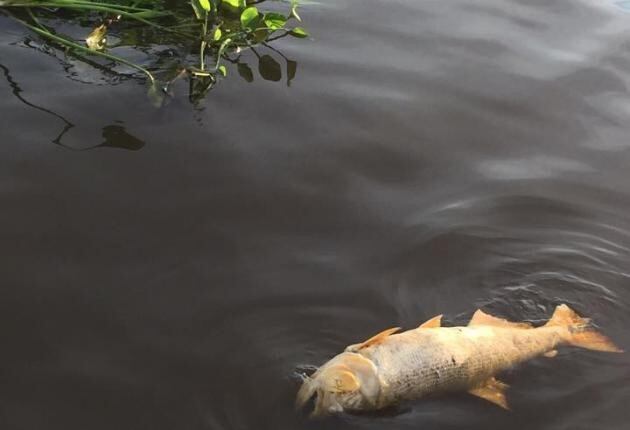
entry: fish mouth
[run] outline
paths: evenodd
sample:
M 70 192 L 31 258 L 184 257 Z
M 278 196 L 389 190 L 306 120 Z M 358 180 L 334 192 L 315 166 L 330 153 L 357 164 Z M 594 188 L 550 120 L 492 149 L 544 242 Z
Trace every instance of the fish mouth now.
M 343 412 L 348 409 L 363 408 L 367 405 L 372 407 L 376 406 L 376 401 L 381 388 L 374 363 L 365 358 L 354 353 L 345 352 L 337 356 L 321 367 L 310 377 L 305 377 L 296 397 L 296 409 L 300 411 L 309 410 L 311 418 Z
M 296 411 L 302 416 L 310 418 L 315 418 L 322 415 L 322 409 L 319 403 L 323 400 L 319 390 L 307 386 L 302 388 L 298 394 L 298 397 L 296 403 Z
M 306 401 L 300 408 L 301 412 L 304 416 L 313 417 L 317 414 L 315 413 L 319 394 L 316 390 Z
M 310 405 L 314 409 L 315 405 L 315 401 L 318 395 L 317 391 L 317 387 L 313 379 L 306 377 L 296 396 L 295 409 L 298 411 L 303 411 Z

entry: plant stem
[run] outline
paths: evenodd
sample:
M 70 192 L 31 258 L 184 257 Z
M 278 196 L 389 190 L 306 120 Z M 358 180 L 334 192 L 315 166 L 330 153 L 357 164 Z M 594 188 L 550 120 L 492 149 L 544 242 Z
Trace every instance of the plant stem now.
M 200 70 L 203 71 L 205 70 L 205 50 L 207 45 L 206 38 L 207 34 L 208 18 L 208 12 L 204 12 L 204 21 L 202 27 L 202 34 L 200 50 Z
M 217 72 L 220 66 L 220 62 L 223 55 L 225 51 L 228 47 L 232 40 L 231 38 L 227 38 L 221 45 L 218 51 L 217 56 L 216 62 L 214 70 L 215 74 Z
M 152 27 L 168 32 L 188 36 L 184 34 L 155 23 L 139 15 L 139 13 L 134 13 L 124 10 L 108 7 L 100 6 L 96 4 L 55 2 L 38 3 L 33 4 L 29 3 L 23 4 L 18 3 L 16 4 L 11 4 L 11 7 L 30 7 L 34 6 L 39 7 L 45 7 L 62 8 L 80 10 L 86 10 L 106 12 L 115 15 L 121 15 L 121 16 L 136 20 Z M 167 13 L 157 13 L 153 16 L 167 16 Z
M 74 4 L 95 5 L 105 7 L 109 7 L 124 10 L 143 12 L 168 15 L 168 12 L 157 12 L 153 10 L 139 7 L 135 6 L 130 6 L 113 3 L 96 2 L 77 0 L 55 0 L 56 2 L 66 4 Z M 37 4 L 32 5 L 37 7 Z
M 138 65 L 116 56 L 102 52 L 95 51 L 59 36 L 55 35 L 44 29 L 34 26 L 27 22 L 17 17 L 11 13 L 7 12 L 10 17 L 36 33 L 44 37 L 52 40 L 64 46 L 93 55 L 99 56 L 131 67 L 144 73 L 149 79 L 152 85 L 156 83 L 154 76 L 146 69 Z

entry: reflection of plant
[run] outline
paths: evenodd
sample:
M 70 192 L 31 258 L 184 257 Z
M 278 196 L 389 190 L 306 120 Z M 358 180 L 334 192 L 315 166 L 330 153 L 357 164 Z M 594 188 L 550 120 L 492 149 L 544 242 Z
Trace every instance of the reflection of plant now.
M 131 67 L 145 74 L 151 83 L 150 95 L 161 99 L 171 83 L 180 77 L 189 76 L 191 83 L 191 98 L 198 101 L 216 82 L 218 77 L 227 75 L 226 62 L 237 64 L 238 73 L 245 79 L 251 82 L 251 69 L 239 60 L 241 51 L 250 50 L 258 57 L 261 77 L 271 80 L 278 80 L 280 66 L 268 55 L 260 56 L 254 48 L 260 44 L 273 49 L 266 43 L 289 35 L 300 38 L 308 37 L 304 29 L 290 23 L 302 21 L 297 11 L 298 0 L 282 0 L 290 3 L 286 14 L 276 11 L 260 11 L 256 5 L 266 0 L 191 0 L 189 4 L 174 0 L 0 0 L 0 13 L 4 13 L 55 45 L 73 54 L 94 55 L 112 63 L 109 68 L 114 69 L 116 63 Z M 187 54 L 180 55 L 177 64 L 167 67 L 167 74 L 161 80 L 163 84 L 158 84 L 155 68 L 126 59 L 114 54 L 111 50 L 119 46 L 133 46 L 139 49 L 147 46 L 147 42 L 162 46 L 169 45 L 183 47 L 187 53 L 197 45 L 197 64 L 193 65 Z M 62 20 L 78 21 L 82 24 L 90 22 L 94 29 L 85 39 L 85 43 L 55 31 L 55 25 Z M 287 61 L 287 84 L 295 74 L 296 63 L 279 54 Z M 116 29 L 120 41 L 112 46 L 108 43 L 107 34 L 110 27 Z M 163 67 L 164 62 L 159 53 L 153 52 L 155 63 Z

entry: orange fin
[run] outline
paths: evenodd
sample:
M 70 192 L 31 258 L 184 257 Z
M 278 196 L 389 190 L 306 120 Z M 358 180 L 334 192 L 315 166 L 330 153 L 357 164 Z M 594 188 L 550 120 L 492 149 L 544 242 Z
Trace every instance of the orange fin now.
M 557 306 L 552 317 L 544 327 L 568 327 L 568 333 L 565 340 L 571 345 L 587 349 L 606 352 L 624 352 L 620 348 L 615 345 L 609 338 L 590 327 L 589 326 L 590 320 L 586 318 L 582 318 L 574 311 L 563 303 L 562 305 Z
M 618 347 L 606 336 L 594 330 L 587 330 L 582 332 L 573 334 L 569 340 L 569 343 L 574 346 L 597 351 L 621 353 L 624 351 Z
M 511 409 L 509 408 L 505 394 L 508 385 L 492 377 L 483 384 L 468 391 L 471 394 L 493 403 L 507 410 Z
M 418 328 L 437 328 L 441 327 L 441 320 L 443 315 L 441 314 L 440 314 L 428 320 L 419 326 Z
M 509 328 L 530 329 L 534 327 L 531 324 L 522 322 L 513 322 L 487 314 L 480 309 L 478 309 L 473 315 L 468 325 L 471 326 L 492 326 Z
M 581 317 L 578 314 L 565 304 L 557 306 L 551 318 L 545 325 L 545 327 L 562 326 L 581 326 L 586 327 L 590 323 L 589 319 Z
M 557 350 L 551 350 L 543 354 L 544 357 L 551 358 L 555 358 L 553 357 L 557 356 L 558 352 Z
M 347 347 L 344 351 L 351 352 L 356 352 L 361 349 L 362 349 L 378 344 L 382 342 L 389 336 L 395 333 L 401 329 L 400 327 L 393 327 L 395 328 L 390 328 L 383 331 L 363 342 L 359 344 L 354 344 Z

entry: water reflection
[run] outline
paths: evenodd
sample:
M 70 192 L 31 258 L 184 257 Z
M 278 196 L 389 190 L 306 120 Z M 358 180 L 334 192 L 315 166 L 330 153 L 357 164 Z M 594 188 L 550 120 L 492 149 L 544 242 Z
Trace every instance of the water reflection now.
M 576 173 L 594 171 L 591 167 L 584 163 L 566 158 L 546 156 L 535 156 L 528 158 L 524 158 L 492 160 L 486 160 L 480 163 L 478 167 L 479 172 L 486 177 L 501 180 L 536 179 L 548 178 L 572 172 Z
M 35 104 L 25 99 L 22 94 L 23 91 L 15 80 L 11 75 L 10 70 L 2 64 L 0 64 L 0 68 L 8 83 L 14 96 L 22 103 L 27 106 L 53 116 L 61 120 L 64 124 L 62 129 L 58 135 L 51 141 L 54 143 L 63 146 L 62 141 L 63 136 L 71 129 L 75 126 L 75 125 L 59 114 L 51 110 Z
M 52 110 L 36 104 L 26 99 L 23 94 L 23 90 L 11 74 L 10 69 L 6 66 L 0 63 L 0 69 L 8 84 L 14 97 L 26 106 L 54 117 L 61 121 L 63 125 L 60 131 L 50 142 L 73 151 L 81 151 L 104 147 L 122 149 L 133 151 L 141 150 L 144 146 L 145 142 L 128 133 L 122 125 L 118 124 L 114 124 L 103 127 L 102 132 L 103 142 L 97 145 L 81 148 L 77 148 L 69 145 L 62 140 L 69 131 L 76 125 L 60 114 Z
M 617 7 L 625 11 L 626 11 L 630 12 L 630 1 L 623 0 L 625 1 L 618 1 L 614 3 Z
M 122 125 L 108 125 L 103 128 L 102 133 L 103 138 L 105 139 L 104 142 L 95 147 L 105 147 L 129 150 L 132 151 L 137 151 L 143 148 L 145 144 L 143 141 L 128 133 Z
M 280 51 L 266 43 L 261 44 L 271 53 L 262 53 L 260 48 L 251 48 L 250 50 L 253 55 L 243 53 L 239 53 L 234 56 L 228 56 L 224 59 L 233 66 L 228 69 L 228 75 L 233 72 L 234 67 L 240 77 L 247 83 L 253 83 L 256 79 L 252 66 L 255 65 L 259 77 L 266 81 L 277 82 L 281 81 L 283 77 L 283 65 L 280 63 L 284 63 L 284 73 L 286 86 L 290 87 L 292 81 L 296 75 L 298 66 L 298 62 L 289 58 Z M 208 92 L 212 90 L 217 81 L 210 77 L 194 77 L 189 80 L 189 99 L 192 104 L 196 106 L 204 99 Z M 177 95 L 170 90 L 171 84 L 181 78 L 187 75 L 181 72 L 166 85 L 166 91 L 171 98 Z
M 283 76 L 282 66 L 280 62 L 270 54 L 261 54 L 255 49 L 250 50 L 255 54 L 255 58 L 250 60 L 257 62 L 257 67 L 260 78 L 264 80 L 275 82 L 281 81 Z M 272 46 L 264 45 L 281 58 L 284 65 L 286 80 L 286 85 L 290 87 L 291 81 L 296 77 L 298 63 L 286 57 L 281 51 L 271 47 Z M 239 75 L 247 82 L 250 83 L 254 81 L 254 75 L 249 63 L 239 57 L 232 64 L 236 64 Z

